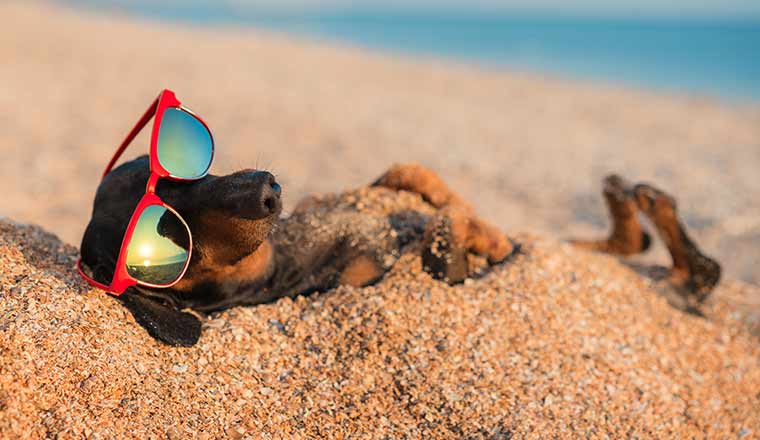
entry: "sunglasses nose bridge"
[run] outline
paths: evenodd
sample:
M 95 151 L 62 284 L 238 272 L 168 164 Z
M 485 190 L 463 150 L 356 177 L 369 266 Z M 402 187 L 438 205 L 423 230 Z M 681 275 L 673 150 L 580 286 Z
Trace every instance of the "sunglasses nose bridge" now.
M 147 182 L 146 187 L 146 193 L 155 194 L 157 185 L 160 178 L 160 176 L 159 175 L 155 173 L 151 173 Z

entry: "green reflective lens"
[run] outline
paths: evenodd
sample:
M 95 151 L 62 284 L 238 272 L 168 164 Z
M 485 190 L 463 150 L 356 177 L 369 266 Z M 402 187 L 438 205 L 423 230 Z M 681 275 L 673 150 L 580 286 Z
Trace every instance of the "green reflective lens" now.
M 179 278 L 189 257 L 190 241 L 189 230 L 179 217 L 171 211 L 159 205 L 150 205 L 141 213 L 129 243 L 126 258 L 126 264 L 128 273 L 137 280 L 154 285 L 166 285 L 170 284 Z
M 165 110 L 161 122 L 157 147 L 158 159 L 162 166 L 174 176 L 187 179 L 199 178 L 205 174 L 211 165 L 213 146 L 211 135 L 203 123 L 190 113 L 182 109 L 170 107 Z

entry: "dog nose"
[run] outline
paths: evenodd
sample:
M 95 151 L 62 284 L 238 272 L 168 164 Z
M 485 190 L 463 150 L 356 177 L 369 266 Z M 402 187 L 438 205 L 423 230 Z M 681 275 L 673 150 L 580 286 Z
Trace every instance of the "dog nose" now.
M 276 181 L 275 176 L 268 172 L 258 172 L 255 174 L 260 174 L 263 181 L 260 193 L 260 207 L 262 211 L 271 214 L 278 212 L 281 208 L 281 186 Z

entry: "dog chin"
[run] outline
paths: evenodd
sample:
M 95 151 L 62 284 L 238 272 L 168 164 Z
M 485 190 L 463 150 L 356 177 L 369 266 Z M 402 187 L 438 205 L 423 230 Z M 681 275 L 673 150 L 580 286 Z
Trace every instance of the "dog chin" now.
M 254 237 L 258 241 L 262 241 L 269 237 L 276 226 L 279 216 L 279 212 L 275 212 L 266 217 L 253 220 L 243 217 L 238 217 L 237 222 L 249 237 Z

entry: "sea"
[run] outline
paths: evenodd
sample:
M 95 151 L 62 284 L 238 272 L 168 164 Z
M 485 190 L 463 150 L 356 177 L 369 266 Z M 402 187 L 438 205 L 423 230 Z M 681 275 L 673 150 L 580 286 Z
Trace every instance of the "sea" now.
M 232 7 L 227 3 L 207 1 L 170 2 L 87 0 L 69 0 L 63 2 L 78 7 L 115 10 L 156 20 L 182 22 L 205 26 L 248 26 L 310 39 L 364 48 L 387 53 L 445 59 L 499 69 L 509 69 L 587 81 L 626 85 L 682 94 L 691 94 L 740 101 L 760 102 L 760 17 L 709 18 L 647 17 L 612 17 L 554 16 L 550 13 L 484 13 L 449 10 L 416 10 L 350 9 L 325 12 L 292 12 L 275 14 L 250 8 Z

